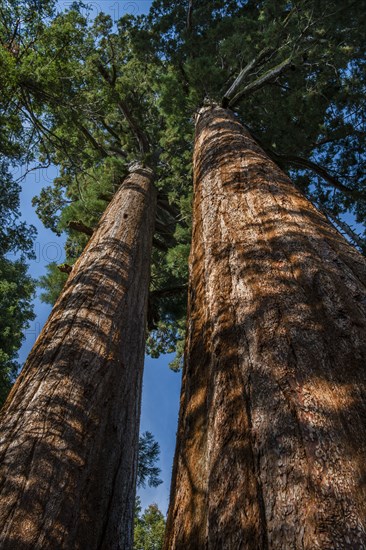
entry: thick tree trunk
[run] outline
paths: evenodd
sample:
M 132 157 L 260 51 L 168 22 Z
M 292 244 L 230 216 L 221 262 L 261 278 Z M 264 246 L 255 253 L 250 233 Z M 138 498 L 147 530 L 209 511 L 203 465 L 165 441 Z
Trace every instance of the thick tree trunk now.
M 366 261 L 294 187 L 286 176 L 264 153 L 231 113 L 216 106 L 201 109 L 197 122 L 194 167 L 195 186 L 193 240 L 190 261 L 190 287 L 187 341 L 177 445 L 165 546 L 166 550 L 317 549 L 366 549 Z
M 133 172 L 124 182 L 104 214 L 98 227 L 72 271 L 65 288 L 35 345 L 19 378 L 3 408 L 0 453 L 1 466 L 0 491 L 2 502 L 0 517 L 0 547 L 8 550 L 63 549 L 67 550 L 118 549 L 128 550 L 132 545 L 132 534 L 141 392 L 151 248 L 155 213 L 155 195 L 152 172 L 141 168 Z

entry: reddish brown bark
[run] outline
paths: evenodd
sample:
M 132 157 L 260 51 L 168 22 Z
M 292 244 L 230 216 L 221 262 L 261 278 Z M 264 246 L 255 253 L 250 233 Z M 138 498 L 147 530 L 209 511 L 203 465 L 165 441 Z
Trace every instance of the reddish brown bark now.
M 366 547 L 366 261 L 292 185 L 288 178 L 264 153 L 231 113 L 218 107 L 206 107 L 198 115 L 194 160 L 193 244 L 191 249 L 188 330 L 178 435 L 165 546 L 165 550 L 314 549 L 328 550 Z
M 151 248 L 155 211 L 155 193 L 150 170 L 141 168 L 135 171 L 125 180 L 103 216 L 99 225 L 72 271 L 66 285 L 30 355 L 20 376 L 3 408 L 0 453 L 1 468 L 0 491 L 2 504 L 0 515 L 0 547 L 8 550 L 63 549 L 67 550 L 128 549 L 132 547 L 132 535 L 139 419 Z

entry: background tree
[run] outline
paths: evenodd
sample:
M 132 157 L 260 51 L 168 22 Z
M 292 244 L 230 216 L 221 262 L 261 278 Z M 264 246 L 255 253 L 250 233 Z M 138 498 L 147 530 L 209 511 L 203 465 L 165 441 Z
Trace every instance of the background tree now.
M 142 510 L 140 497 L 136 496 L 135 505 L 134 528 L 134 550 L 161 550 L 163 543 L 163 539 L 165 527 L 165 519 L 163 515 L 156 504 L 151 505 L 141 514 Z M 147 483 L 149 487 L 156 487 L 163 482 L 159 477 L 161 470 L 156 464 L 160 454 L 159 444 L 155 441 L 153 436 L 150 432 L 146 431 L 139 438 L 138 460 L 137 483 L 137 488 L 145 488 Z
M 165 525 L 165 519 L 163 515 L 156 504 L 152 504 L 142 513 L 140 497 L 137 496 L 135 504 L 134 531 L 134 550 L 162 550 Z M 156 487 L 163 482 L 159 477 L 161 470 L 156 464 L 160 454 L 159 444 L 155 441 L 153 435 L 147 431 L 140 436 L 139 443 L 138 461 L 137 484 L 137 488 L 145 488 L 147 483 L 149 487 Z
M 145 488 L 147 482 L 150 487 L 156 487 L 162 483 L 162 481 L 159 477 L 161 472 L 160 468 L 156 466 L 156 463 L 160 454 L 160 448 L 158 442 L 155 441 L 152 432 L 146 431 L 139 437 L 138 460 L 137 485 L 138 488 Z
M 0 257 L 0 406 L 4 402 L 19 370 L 20 366 L 17 360 L 17 352 L 23 339 L 23 332 L 28 326 L 29 321 L 34 318 L 33 312 L 32 301 L 34 290 L 34 281 L 28 276 L 26 264 L 21 260 L 11 262 L 4 257 Z
M 122 85 L 114 71 L 113 40 L 109 40 L 112 57 L 105 58 L 105 35 L 111 20 L 100 17 L 91 29 L 85 29 L 85 21 L 76 9 L 58 15 L 42 29 L 42 35 L 37 41 L 37 56 L 23 59 L 20 71 L 24 74 L 15 91 L 19 94 L 19 107 L 38 137 L 37 152 L 47 163 L 54 162 L 61 167 L 61 175 L 53 189 L 41 197 L 46 207 L 39 213 L 58 230 L 55 220 L 60 205 L 66 205 L 60 217 L 69 229 L 92 237 L 72 272 L 47 324 L 3 409 L 3 433 L 2 464 L 4 506 L 2 540 L 9 547 L 28 546 L 41 538 L 44 544 L 130 547 L 136 473 L 137 437 L 139 421 L 147 298 L 147 285 L 149 280 L 152 231 L 156 214 L 156 204 L 152 170 L 143 167 L 143 163 L 156 164 L 146 130 L 139 126 L 144 97 L 126 98 L 120 89 Z M 89 444 L 80 445 L 80 439 L 62 435 L 55 425 L 46 444 L 40 435 L 39 425 L 55 416 L 66 417 L 70 424 L 78 423 Z M 63 469 L 54 453 L 55 439 L 59 438 L 78 456 L 83 468 L 75 472 L 66 459 Z M 103 118 L 103 109 L 109 104 L 127 129 L 119 147 L 113 144 L 118 133 Z M 24 501 L 43 503 L 45 498 L 58 500 L 59 506 L 38 513 L 37 504 L 26 511 L 33 529 L 24 529 L 22 523 Z M 66 397 L 67 381 L 58 387 L 58 374 L 68 364 L 69 379 L 74 388 L 76 402 L 82 405 L 73 407 Z M 99 309 L 104 312 L 100 330 L 95 330 L 86 350 L 87 332 L 95 323 L 94 311 Z M 73 508 L 73 519 L 59 511 L 72 494 L 78 498 L 78 506 Z M 68 245 L 76 261 L 85 244 L 71 235 Z M 109 187 L 102 188 L 108 198 L 100 197 L 90 182 L 102 177 Z M 13 480 L 26 476 L 30 468 L 33 481 L 32 487 L 16 485 Z M 122 43 L 119 56 L 129 71 L 129 48 Z M 92 377 L 96 381 L 106 359 L 109 374 L 93 388 Z M 93 397 L 87 408 L 96 423 L 83 414 L 85 391 Z M 47 373 L 41 388 L 31 383 L 33 375 L 39 376 L 41 372 Z M 14 446 L 7 446 L 13 429 L 18 433 Z M 165 212 L 174 218 L 174 210 L 166 200 Z M 88 381 L 79 379 L 86 365 L 89 373 Z M 50 535 L 56 522 L 63 527 L 54 536 Z M 117 190 L 123 174 L 129 170 L 131 174 Z M 64 491 L 60 493 L 57 478 L 63 476 Z M 99 217 L 112 196 L 112 201 L 100 222 Z M 105 399 L 114 389 L 117 393 L 116 399 Z M 88 201 L 83 195 L 81 185 L 86 185 Z M 111 331 L 111 340 L 104 337 L 108 326 Z M 100 276 L 103 281 L 103 292 L 98 292 Z M 142 67 L 135 63 L 134 78 Z M 73 217 L 82 210 L 85 219 Z M 131 159 L 141 160 L 131 166 Z M 123 89 L 129 91 L 127 79 Z M 164 241 L 159 246 L 167 251 Z M 16 514 L 8 514 L 16 506 Z M 103 138 L 106 130 L 110 139 Z M 60 345 L 55 353 L 55 342 Z
M 136 500 L 135 515 L 134 542 L 134 550 L 160 550 L 162 549 L 165 526 L 165 520 L 163 515 L 156 504 L 151 504 L 141 515 L 141 504 L 138 496 Z

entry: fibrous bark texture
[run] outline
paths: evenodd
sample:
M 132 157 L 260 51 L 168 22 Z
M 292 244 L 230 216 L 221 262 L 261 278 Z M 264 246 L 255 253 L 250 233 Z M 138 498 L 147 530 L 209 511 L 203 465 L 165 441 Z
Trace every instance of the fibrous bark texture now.
M 194 160 L 193 242 L 190 259 L 190 283 L 188 329 L 179 425 L 165 550 L 319 549 L 325 550 L 366 548 L 366 261 L 292 185 L 288 178 L 265 154 L 231 113 L 218 107 L 206 107 L 198 114 Z
M 0 515 L 0 547 L 9 550 L 63 549 L 67 550 L 118 549 L 128 550 L 132 545 L 132 535 L 140 406 L 151 248 L 155 211 L 155 193 L 150 170 L 141 168 L 135 171 L 125 180 L 103 216 L 97 229 L 71 273 L 66 285 L 33 349 L 21 374 L 4 406 L 1 417 L 0 470 L 0 492 L 2 504 Z

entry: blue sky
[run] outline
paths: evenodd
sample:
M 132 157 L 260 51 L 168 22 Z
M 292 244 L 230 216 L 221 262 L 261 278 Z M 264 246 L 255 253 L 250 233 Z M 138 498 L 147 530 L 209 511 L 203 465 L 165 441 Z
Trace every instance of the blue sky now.
M 163 513 L 167 512 L 171 472 L 175 445 L 181 378 L 181 374 L 172 372 L 167 365 L 173 356 L 166 356 L 156 360 L 146 357 L 143 391 L 141 421 L 140 432 L 149 431 L 153 433 L 161 448 L 160 463 L 162 483 L 158 488 L 148 488 L 139 491 L 143 508 L 156 501 Z M 57 173 L 55 167 L 44 170 L 40 170 L 29 173 L 22 184 L 21 203 L 22 216 L 28 223 L 32 224 L 37 228 L 38 234 L 34 244 L 36 259 L 30 262 L 30 273 L 35 279 L 46 273 L 46 265 L 52 261 L 59 263 L 64 262 L 64 237 L 58 237 L 51 231 L 45 228 L 38 218 L 31 204 L 32 198 L 39 193 L 42 188 L 51 184 Z M 132 2 L 107 0 L 99 0 L 95 2 L 88 2 L 93 10 L 93 16 L 102 11 L 111 14 L 114 21 L 126 13 L 132 13 L 136 15 L 147 12 L 151 2 L 146 0 Z M 25 332 L 25 339 L 19 354 L 19 360 L 23 364 L 51 311 L 51 307 L 39 300 L 40 289 L 34 302 L 36 318 Z M 59 1 L 58 6 L 67 8 L 73 2 Z M 21 176 L 21 170 L 14 174 L 15 178 Z

